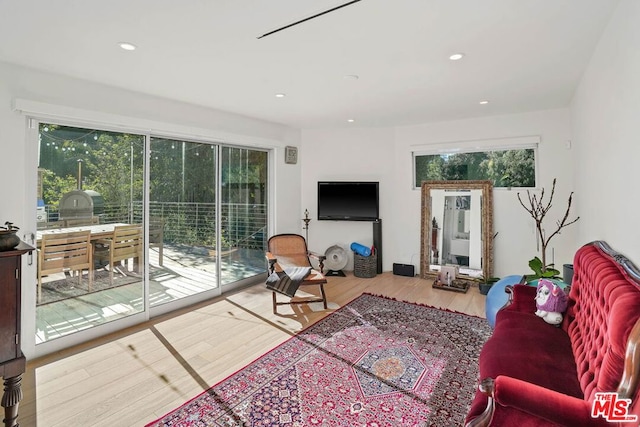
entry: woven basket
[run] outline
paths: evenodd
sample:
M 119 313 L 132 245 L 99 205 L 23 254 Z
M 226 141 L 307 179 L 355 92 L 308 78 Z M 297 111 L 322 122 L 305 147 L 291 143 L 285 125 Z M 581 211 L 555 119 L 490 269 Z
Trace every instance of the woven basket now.
M 364 257 L 354 252 L 354 276 L 362 278 L 371 278 L 377 276 L 377 255 L 373 255 L 366 257 Z

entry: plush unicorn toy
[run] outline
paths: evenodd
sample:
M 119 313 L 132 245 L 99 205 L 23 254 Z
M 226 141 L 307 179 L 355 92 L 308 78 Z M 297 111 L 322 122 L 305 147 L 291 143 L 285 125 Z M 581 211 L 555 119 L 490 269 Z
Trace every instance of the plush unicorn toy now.
M 535 313 L 538 316 L 542 318 L 548 323 L 554 325 L 559 325 L 562 321 L 563 317 L 562 313 L 566 310 L 568 302 L 567 300 L 567 296 L 563 290 L 550 280 L 544 279 L 540 279 L 538 283 L 536 297 L 535 297 L 537 309 Z

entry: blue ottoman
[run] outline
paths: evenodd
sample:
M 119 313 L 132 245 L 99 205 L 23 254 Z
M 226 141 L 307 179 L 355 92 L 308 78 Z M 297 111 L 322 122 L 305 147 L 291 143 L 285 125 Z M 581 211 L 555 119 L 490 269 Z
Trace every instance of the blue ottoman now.
M 492 286 L 486 296 L 485 311 L 486 317 L 490 326 L 493 328 L 495 325 L 495 320 L 498 310 L 506 304 L 508 300 L 508 295 L 505 291 L 506 286 L 518 284 L 522 278 L 522 275 L 510 275 L 501 279 Z

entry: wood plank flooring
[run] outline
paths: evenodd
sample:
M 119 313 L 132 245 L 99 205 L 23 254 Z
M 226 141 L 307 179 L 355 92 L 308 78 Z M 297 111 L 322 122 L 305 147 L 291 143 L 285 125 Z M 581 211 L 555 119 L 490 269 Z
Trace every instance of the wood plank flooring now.
M 356 278 L 350 272 L 346 277 L 330 277 L 326 287 L 330 310 L 323 310 L 320 303 L 279 307 L 279 314 L 272 314 L 271 295 L 261 283 L 179 311 L 153 319 L 146 323 L 79 346 L 29 362 L 23 380 L 24 398 L 19 407 L 19 423 L 23 427 L 143 426 L 177 407 L 244 366 L 306 327 L 365 292 L 484 317 L 485 298 L 474 286 L 465 294 L 433 289 L 429 281 L 384 273 L 374 278 Z

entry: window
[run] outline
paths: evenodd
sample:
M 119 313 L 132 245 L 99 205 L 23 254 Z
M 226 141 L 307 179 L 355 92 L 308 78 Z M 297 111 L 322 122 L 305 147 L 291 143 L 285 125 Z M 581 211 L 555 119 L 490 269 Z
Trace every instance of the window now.
M 455 152 L 432 154 L 424 154 L 414 153 L 414 165 L 415 187 L 419 188 L 422 182 L 428 180 L 491 180 L 494 187 L 521 187 L 530 188 L 536 186 L 535 159 L 537 148 L 527 147 L 527 148 L 479 151 L 475 152 Z

